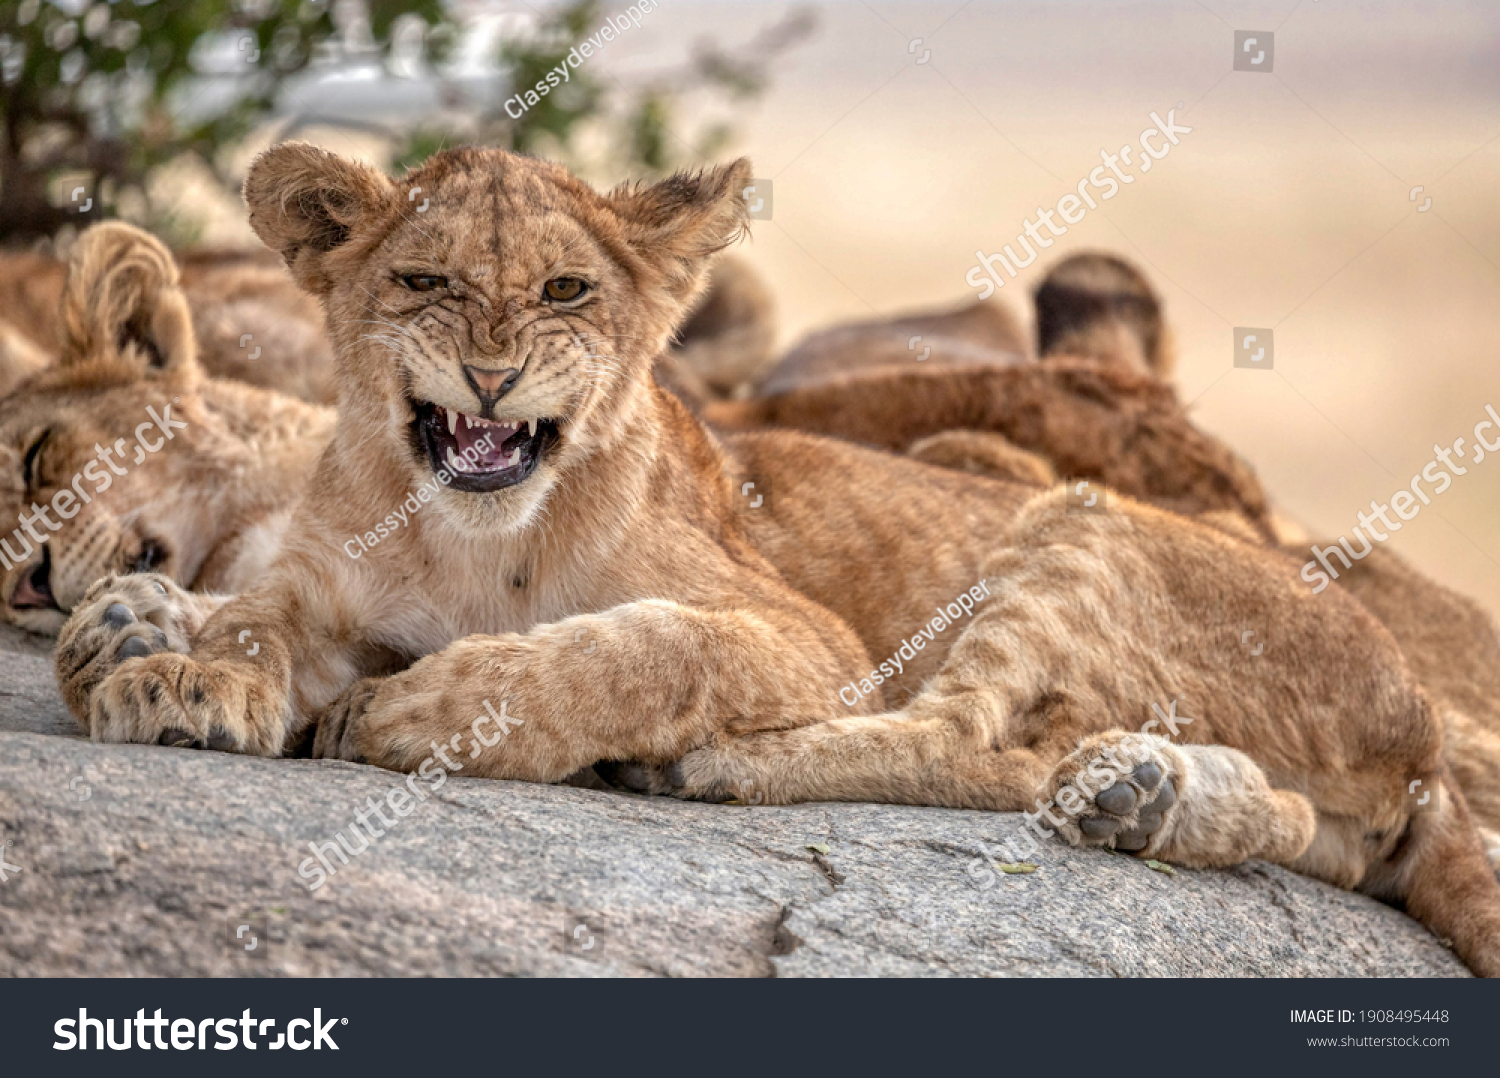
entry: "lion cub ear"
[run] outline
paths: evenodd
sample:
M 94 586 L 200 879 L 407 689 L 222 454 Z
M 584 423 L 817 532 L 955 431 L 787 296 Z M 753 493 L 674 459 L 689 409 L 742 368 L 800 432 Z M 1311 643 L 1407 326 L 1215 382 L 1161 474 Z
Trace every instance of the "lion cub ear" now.
M 709 257 L 733 243 L 748 231 L 748 210 L 744 192 L 753 180 L 750 160 L 742 158 L 726 165 L 691 173 L 679 173 L 650 186 L 626 185 L 612 191 L 608 197 L 637 253 L 664 274 L 664 284 L 678 301 L 687 304 L 705 283 Z
M 187 301 L 180 287 L 177 263 L 166 247 L 155 237 L 119 220 L 98 223 L 81 234 L 70 255 L 62 305 L 63 342 L 60 363 L 65 367 L 89 363 L 126 364 L 137 374 L 161 373 L 182 376 L 197 376 L 196 342 Z
M 287 142 L 261 153 L 251 165 L 243 188 L 252 228 L 266 245 L 280 253 L 299 284 L 316 295 L 329 291 L 338 276 L 329 265 L 330 257 L 347 244 L 355 230 L 385 217 L 396 207 L 393 182 L 377 169 L 301 142 Z

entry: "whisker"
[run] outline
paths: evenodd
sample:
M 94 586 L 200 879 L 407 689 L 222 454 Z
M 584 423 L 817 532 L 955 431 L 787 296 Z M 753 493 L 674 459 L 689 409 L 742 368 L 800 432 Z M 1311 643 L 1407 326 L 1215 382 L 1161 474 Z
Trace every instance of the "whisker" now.
M 399 314 L 402 313 L 383 300 L 376 296 L 366 287 L 360 283 L 360 288 L 368 295 L 378 303 L 386 307 L 394 313 Z

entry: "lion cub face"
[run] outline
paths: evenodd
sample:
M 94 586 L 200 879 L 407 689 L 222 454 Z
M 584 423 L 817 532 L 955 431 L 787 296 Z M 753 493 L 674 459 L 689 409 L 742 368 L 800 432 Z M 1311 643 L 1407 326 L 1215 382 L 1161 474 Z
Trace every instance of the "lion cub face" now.
M 0 403 L 0 618 L 34 632 L 55 633 L 91 583 L 105 573 L 156 570 L 181 578 L 192 571 L 200 509 L 175 496 L 191 463 L 188 415 L 200 414 L 195 394 L 200 380 L 187 305 L 178 287 L 176 264 L 160 242 L 131 226 L 106 222 L 87 230 L 72 251 L 61 311 L 61 351 L 57 365 L 36 373 Z
M 282 253 L 298 282 L 322 298 L 339 357 L 340 436 L 366 453 L 377 438 L 413 487 L 440 477 L 439 511 L 464 527 L 515 531 L 530 522 L 553 488 L 584 463 L 628 448 L 650 377 L 650 365 L 701 286 L 707 256 L 732 241 L 743 227 L 744 209 L 737 190 L 750 180 L 748 163 L 602 195 L 558 166 L 486 148 L 441 153 L 397 183 L 371 168 L 301 144 L 285 144 L 263 154 L 252 167 L 245 186 L 253 227 L 265 242 Z

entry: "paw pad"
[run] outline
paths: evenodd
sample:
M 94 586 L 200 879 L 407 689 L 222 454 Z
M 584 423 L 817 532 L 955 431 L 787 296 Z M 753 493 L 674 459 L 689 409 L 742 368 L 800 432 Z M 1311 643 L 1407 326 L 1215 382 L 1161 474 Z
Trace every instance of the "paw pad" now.
M 123 603 L 116 602 L 109 606 L 105 611 L 102 618 L 103 623 L 107 626 L 114 629 L 120 629 L 136 620 L 134 612 Z
M 1135 807 L 1137 799 L 1134 789 L 1126 783 L 1119 783 L 1102 791 L 1095 800 L 1098 806 L 1108 812 L 1118 816 L 1125 816 Z
M 142 636 L 132 636 L 121 646 L 117 654 L 121 661 L 133 658 L 149 656 L 154 653 L 152 647 Z
M 1106 788 L 1092 798 L 1095 813 L 1081 817 L 1077 822 L 1078 829 L 1087 840 L 1110 845 L 1123 852 L 1137 852 L 1145 849 L 1164 823 L 1164 814 L 1176 804 L 1177 797 L 1174 782 L 1165 777 L 1161 765 L 1154 761 L 1147 761 L 1137 766 L 1127 778 Z

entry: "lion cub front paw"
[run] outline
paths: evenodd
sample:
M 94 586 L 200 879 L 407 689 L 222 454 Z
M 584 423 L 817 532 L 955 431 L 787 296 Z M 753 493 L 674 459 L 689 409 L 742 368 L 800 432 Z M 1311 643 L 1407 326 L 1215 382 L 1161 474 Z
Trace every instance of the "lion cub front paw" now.
M 92 586 L 63 628 L 54 661 L 59 687 L 71 711 L 95 741 L 147 743 L 254 753 L 274 753 L 279 721 L 257 722 L 256 710 L 266 710 L 270 698 L 241 683 L 235 673 L 188 657 L 191 638 L 222 600 L 189 594 L 170 579 L 155 573 L 107 577 Z
M 55 670 L 62 696 L 76 718 L 87 726 L 91 700 L 99 684 L 128 659 L 166 652 L 187 653 L 190 635 L 202 621 L 196 617 L 194 598 L 168 577 L 157 574 L 110 575 L 92 585 L 61 630 L 55 654 Z
M 184 655 L 169 653 L 131 657 L 98 685 L 91 697 L 87 725 L 93 741 L 159 744 L 174 747 L 209 748 L 224 751 L 246 751 L 248 739 L 241 734 L 243 723 L 228 721 L 222 706 L 213 697 L 212 675 L 209 668 Z
M 1051 799 L 1050 823 L 1064 818 L 1058 830 L 1072 845 L 1106 845 L 1125 852 L 1146 853 L 1159 844 L 1175 808 L 1186 760 L 1164 739 L 1146 734 L 1109 733 L 1088 738 L 1058 765 L 1045 788 Z
M 317 724 L 312 754 L 315 759 L 339 759 L 359 763 L 369 762 L 358 744 L 358 728 L 368 706 L 382 684 L 381 678 L 364 678 L 352 685 L 325 709 Z

